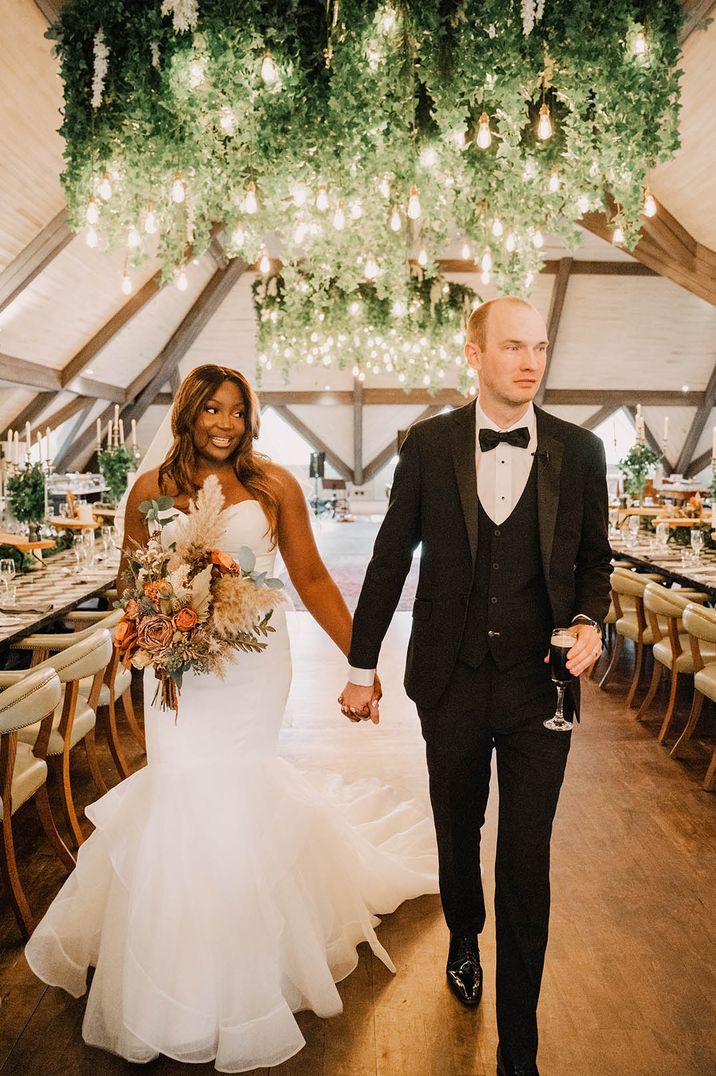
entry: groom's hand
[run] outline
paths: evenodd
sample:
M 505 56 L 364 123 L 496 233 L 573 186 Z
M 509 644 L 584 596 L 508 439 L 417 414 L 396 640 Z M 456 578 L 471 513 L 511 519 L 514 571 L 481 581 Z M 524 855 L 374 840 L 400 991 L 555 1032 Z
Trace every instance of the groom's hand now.
M 379 710 L 379 702 L 382 696 L 382 688 L 380 680 L 376 673 L 373 686 L 365 687 L 348 682 L 338 699 L 342 713 L 352 721 L 371 720 L 374 724 L 378 724 L 380 719 Z
M 567 667 L 572 676 L 577 677 L 587 670 L 602 654 L 602 642 L 600 637 L 591 625 L 576 623 L 569 626 L 569 632 L 576 637 L 576 643 L 569 649 L 567 657 Z M 548 653 L 544 660 L 548 664 L 551 658 Z

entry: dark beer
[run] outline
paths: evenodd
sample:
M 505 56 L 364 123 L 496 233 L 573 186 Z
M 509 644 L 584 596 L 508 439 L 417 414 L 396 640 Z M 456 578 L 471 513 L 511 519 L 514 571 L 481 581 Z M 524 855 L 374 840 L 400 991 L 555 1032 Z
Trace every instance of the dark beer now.
M 576 637 L 566 631 L 552 633 L 550 648 L 550 665 L 551 677 L 554 682 L 560 684 L 567 684 L 573 677 L 567 667 L 567 657 L 570 650 L 576 642 Z

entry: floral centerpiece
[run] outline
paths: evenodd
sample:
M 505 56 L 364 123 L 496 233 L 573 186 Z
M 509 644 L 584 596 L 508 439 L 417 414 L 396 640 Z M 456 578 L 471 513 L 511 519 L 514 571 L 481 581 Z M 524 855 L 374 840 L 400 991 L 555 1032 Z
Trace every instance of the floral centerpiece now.
M 642 442 L 638 441 L 618 463 L 617 466 L 624 478 L 624 489 L 629 496 L 640 501 L 647 484 L 649 471 L 662 459 L 661 453 Z
M 206 479 L 173 543 L 163 546 L 160 529 L 177 517 L 167 514 L 174 502 L 168 496 L 144 502 L 138 507 L 146 516 L 153 533 L 145 545 L 137 545 L 131 556 L 128 573 L 130 581 L 119 602 L 125 613 L 116 630 L 115 641 L 123 666 L 141 669 L 152 666 L 159 681 L 154 701 L 160 700 L 161 709 L 174 709 L 177 713 L 183 676 L 187 671 L 224 677 L 226 664 L 238 652 L 261 652 L 268 644 L 264 641 L 275 629 L 269 624 L 274 608 L 284 600 L 282 581 L 255 571 L 256 557 L 248 547 L 241 547 L 237 561 L 219 548 L 224 532 L 222 517 L 224 499 L 218 480 L 212 475 Z
M 30 538 L 36 540 L 38 526 L 44 520 L 46 513 L 45 473 L 41 463 L 31 463 L 7 479 L 6 487 L 9 507 L 15 519 L 28 525 Z

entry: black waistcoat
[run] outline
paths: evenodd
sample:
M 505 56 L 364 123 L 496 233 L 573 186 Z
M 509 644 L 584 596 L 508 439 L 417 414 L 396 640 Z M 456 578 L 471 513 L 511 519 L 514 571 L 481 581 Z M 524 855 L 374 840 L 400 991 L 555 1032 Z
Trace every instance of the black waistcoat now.
M 476 669 L 490 652 L 499 670 L 506 670 L 526 659 L 547 653 L 552 627 L 552 614 L 543 570 L 539 540 L 537 490 L 537 466 L 535 458 L 523 494 L 508 519 L 498 526 L 489 518 L 478 498 L 478 544 L 475 571 L 459 658 Z

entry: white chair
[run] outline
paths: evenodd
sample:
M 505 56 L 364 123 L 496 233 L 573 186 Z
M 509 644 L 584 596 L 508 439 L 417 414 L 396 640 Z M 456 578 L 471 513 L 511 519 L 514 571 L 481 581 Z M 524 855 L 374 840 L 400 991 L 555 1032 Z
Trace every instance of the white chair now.
M 97 791 L 102 796 L 108 789 L 99 766 L 94 735 L 97 704 L 105 671 L 111 660 L 113 647 L 110 633 L 105 629 L 98 629 L 78 641 L 75 634 L 42 637 L 44 647 L 47 639 L 52 639 L 53 655 L 34 666 L 35 671 L 54 667 L 64 687 L 61 704 L 56 708 L 51 728 L 36 724 L 20 730 L 18 738 L 45 753 L 49 760 L 56 760 L 60 773 L 59 783 L 64 812 L 74 841 L 78 847 L 84 839 L 75 808 L 71 784 L 70 758 L 72 750 L 79 742 L 83 742 L 90 771 Z M 93 678 L 89 696 L 85 697 L 80 693 L 80 682 L 87 677 Z M 29 638 L 19 643 L 19 648 L 30 649 Z M 5 677 L 17 676 L 17 673 L 1 673 L 0 686 Z
M 651 644 L 651 633 L 645 619 L 643 605 L 643 592 L 648 582 L 658 580 L 660 576 L 653 574 L 643 574 L 617 567 L 611 574 L 611 598 L 615 616 L 614 626 L 615 638 L 611 660 L 599 683 L 599 688 L 604 689 L 616 669 L 622 653 L 624 639 L 628 638 L 635 643 L 635 667 L 627 698 L 627 706 L 631 706 L 641 677 L 645 646 Z
M 68 871 L 73 869 L 75 861 L 56 828 L 47 797 L 47 763 L 40 748 L 35 750 L 26 743 L 18 741 L 18 734 L 28 727 L 35 727 L 38 723 L 48 738 L 53 715 L 61 697 L 61 683 L 57 674 L 52 668 L 1 675 L 11 676 L 13 683 L 3 688 L 0 684 L 0 816 L 3 836 L 0 860 L 0 866 L 14 913 L 23 936 L 28 938 L 35 924 L 20 880 L 14 847 L 12 817 L 22 805 L 33 798 L 43 828 L 56 854 Z
M 716 660 L 709 660 L 707 656 L 716 645 L 716 610 L 694 604 L 686 605 L 683 615 L 683 625 L 689 637 L 695 674 L 694 679 L 694 696 L 690 713 L 685 727 L 671 751 L 671 757 L 679 757 L 695 730 L 703 705 L 704 697 L 716 702 Z M 716 791 L 716 745 L 713 751 L 712 758 L 703 783 L 704 790 Z

